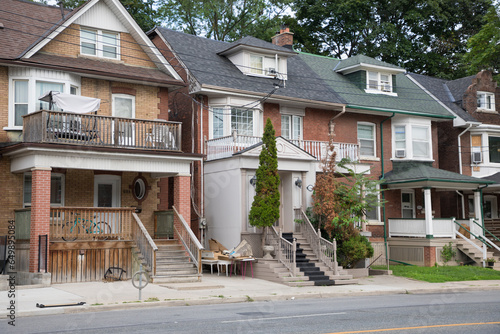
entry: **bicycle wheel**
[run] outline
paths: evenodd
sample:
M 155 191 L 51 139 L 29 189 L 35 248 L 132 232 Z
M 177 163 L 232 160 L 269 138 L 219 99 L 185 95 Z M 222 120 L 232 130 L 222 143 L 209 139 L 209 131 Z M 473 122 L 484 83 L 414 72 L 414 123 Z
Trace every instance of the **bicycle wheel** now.
M 94 233 L 96 233 L 99 240 L 104 240 L 108 239 L 110 232 L 111 234 L 111 229 L 110 225 L 106 222 L 97 222 L 95 226 Z
M 73 225 L 76 223 L 72 222 L 65 222 L 67 223 L 62 225 L 62 235 L 63 233 L 62 239 L 65 241 L 75 241 L 80 232 L 80 227 L 77 225 Z

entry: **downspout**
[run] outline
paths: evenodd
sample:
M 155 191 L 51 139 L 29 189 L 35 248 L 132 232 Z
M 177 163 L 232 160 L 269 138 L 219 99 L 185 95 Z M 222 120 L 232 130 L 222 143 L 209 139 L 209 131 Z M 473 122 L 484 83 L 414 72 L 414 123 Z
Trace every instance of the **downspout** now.
M 384 225 L 384 242 L 385 252 L 386 256 L 387 270 L 389 270 L 389 258 L 388 254 L 387 235 L 386 209 L 385 202 L 385 193 L 386 192 L 382 191 L 383 216 Z M 380 179 L 383 179 L 385 176 L 384 158 L 383 135 L 383 123 L 388 120 L 393 118 L 395 116 L 395 112 L 391 116 L 381 121 L 380 126 L 381 158 L 381 174 Z
M 204 216 L 204 159 L 201 160 L 200 169 L 200 203 L 200 212 L 202 219 Z M 205 154 L 204 146 L 203 117 L 203 97 L 200 97 L 201 101 L 201 104 L 199 105 L 200 111 L 200 152 L 201 154 Z
M 472 124 L 469 124 L 469 125 L 464 131 L 459 134 L 457 140 L 458 138 L 458 147 L 459 165 L 459 174 L 462 174 L 462 164 L 461 147 L 461 136 L 467 132 L 472 126 Z
M 346 107 L 344 104 L 342 107 L 342 111 L 338 114 L 332 117 L 329 121 L 329 127 L 330 127 L 334 120 L 338 118 L 343 115 L 346 111 Z M 333 133 L 335 132 L 333 131 L 332 131 Z

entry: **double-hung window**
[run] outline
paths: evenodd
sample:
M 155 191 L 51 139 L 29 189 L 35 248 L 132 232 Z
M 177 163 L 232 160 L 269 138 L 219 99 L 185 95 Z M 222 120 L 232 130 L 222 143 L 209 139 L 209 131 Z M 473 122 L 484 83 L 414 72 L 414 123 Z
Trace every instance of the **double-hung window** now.
M 212 108 L 212 134 L 213 138 L 219 138 L 224 136 L 224 108 L 223 108 L 217 107 L 219 108 Z
M 219 107 L 211 107 L 210 125 L 210 134 L 212 139 L 228 136 L 234 134 L 245 136 L 257 136 L 256 129 L 258 126 L 257 110 L 240 107 L 221 106 Z
M 367 74 L 367 89 L 370 91 L 379 91 L 387 93 L 391 93 L 392 91 L 392 76 L 389 74 L 377 72 L 368 71 Z
M 119 34 L 114 32 L 110 32 L 99 30 L 87 28 L 82 28 L 80 36 L 81 44 L 81 53 L 87 55 L 115 59 L 119 59 Z
M 485 92 L 477 92 L 477 108 L 480 109 L 484 110 L 495 111 L 495 97 L 493 93 Z
M 395 154 L 396 158 L 402 158 L 406 157 L 406 126 L 402 125 L 403 126 L 395 126 L 394 128 L 395 140 Z
M 413 158 L 430 158 L 430 144 L 429 127 L 423 126 L 412 126 L 412 140 Z
M 375 125 L 368 123 L 358 123 L 357 130 L 358 139 L 360 146 L 360 155 L 364 157 L 376 157 L 375 134 Z
M 301 140 L 303 131 L 303 121 L 301 116 L 289 115 L 281 115 L 281 134 L 285 139 L 292 140 Z
M 23 120 L 22 116 L 27 115 L 28 113 L 28 103 L 29 91 L 28 87 L 29 81 L 27 80 L 13 80 L 14 90 L 14 126 L 23 126 Z
M 489 159 L 491 163 L 500 163 L 500 137 L 492 136 L 488 136 Z

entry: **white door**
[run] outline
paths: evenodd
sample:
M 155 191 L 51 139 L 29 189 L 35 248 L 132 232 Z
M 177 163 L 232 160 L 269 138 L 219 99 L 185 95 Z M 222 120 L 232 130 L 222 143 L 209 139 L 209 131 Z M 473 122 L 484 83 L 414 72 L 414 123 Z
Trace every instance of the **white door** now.
M 121 177 L 116 175 L 94 175 L 94 207 L 120 207 L 121 199 Z M 95 222 L 107 222 L 112 233 L 119 233 L 121 230 L 120 222 L 117 215 L 115 213 L 107 211 L 98 211 L 95 218 Z
M 123 94 L 113 94 L 113 101 L 112 110 L 113 116 L 120 117 L 114 121 L 113 126 L 114 139 L 117 140 L 117 144 L 123 146 L 135 146 L 135 125 L 133 120 L 135 117 L 135 96 Z
M 412 190 L 402 190 L 401 195 L 402 195 L 401 200 L 402 214 L 402 218 L 415 218 L 415 210 L 414 191 Z

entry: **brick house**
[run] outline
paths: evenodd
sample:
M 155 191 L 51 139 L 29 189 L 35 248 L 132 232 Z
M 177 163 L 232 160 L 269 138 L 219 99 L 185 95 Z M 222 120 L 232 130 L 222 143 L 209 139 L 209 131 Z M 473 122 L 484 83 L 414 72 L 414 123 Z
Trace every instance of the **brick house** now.
M 351 158 L 353 169 L 377 179 L 384 178 L 386 206 L 367 213 L 368 225 L 361 227 L 371 238 L 378 254 L 385 254 L 386 225 L 393 226 L 394 238 L 388 238 L 388 246 L 397 259 L 424 265 L 433 265 L 445 240 L 437 239 L 441 231 L 433 232 L 433 226 L 444 227 L 451 238 L 453 220 L 440 212 L 439 193 L 444 189 L 474 189 L 491 182 L 439 169 L 438 129 L 440 124 L 453 122 L 455 115 L 440 102 L 436 100 L 401 68 L 362 55 L 343 60 L 296 52 L 291 48 L 293 34 L 286 27 L 273 37 L 272 44 L 249 36 L 229 44 L 157 27 L 148 35 L 189 85 L 182 93 L 174 92 L 170 98 L 172 115 L 183 124 L 183 130 L 193 139 L 191 143 L 184 141 L 184 150 L 207 155 L 196 171 L 198 215 L 207 221 L 207 227 L 199 230 L 204 239 L 215 238 L 227 247 L 234 247 L 242 240 L 248 241 L 259 256 L 260 232 L 248 224 L 248 215 L 254 195 L 254 180 L 264 122 L 270 117 L 276 131 L 278 148 L 278 167 L 281 180 L 281 215 L 275 227 L 284 233 L 295 233 L 301 228 L 295 219 L 303 219 L 305 209 L 311 205 L 312 188 L 321 169 L 321 161 L 327 153 L 326 146 L 330 133 L 335 135 L 337 158 Z M 411 240 L 396 232 L 410 223 L 422 238 Z M 437 218 L 447 218 L 442 225 Z
M 14 0 L 1 0 L 0 59 L 0 171 L 3 197 L 0 201 L 0 235 L 7 235 L 9 221 L 15 220 L 17 242 L 16 257 L 18 284 L 36 282 L 41 277 L 57 282 L 101 280 L 107 268 L 115 266 L 125 269 L 128 277 L 132 274 L 132 264 L 137 263 L 132 247 L 139 247 L 151 271 L 154 266 L 154 243 L 150 237 L 168 232 L 167 238 L 173 236 L 172 226 L 166 232 L 164 216 L 173 217 L 176 226 L 182 226 L 182 219 L 190 223 L 191 164 L 201 156 L 182 152 L 181 124 L 169 119 L 169 93 L 186 85 L 182 79 L 146 36 L 118 0 L 92 0 L 72 11 L 36 3 Z M 51 92 L 46 102 L 38 99 L 47 92 Z M 97 108 L 81 111 L 88 104 Z M 179 214 L 171 213 L 173 205 Z

